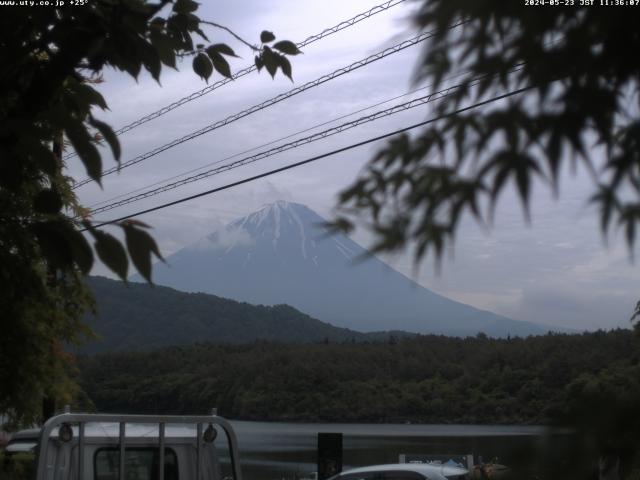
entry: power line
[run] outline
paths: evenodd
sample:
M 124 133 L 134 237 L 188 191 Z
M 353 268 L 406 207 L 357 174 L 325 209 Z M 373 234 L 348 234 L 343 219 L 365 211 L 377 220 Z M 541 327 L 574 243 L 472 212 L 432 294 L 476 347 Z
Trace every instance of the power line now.
M 139 126 L 163 115 L 183 105 L 199 98 L 223 86 L 256 70 L 256 66 L 252 64 L 238 71 L 229 78 L 222 79 L 198 91 L 197 91 L 128 124 L 115 131 L 115 135 L 120 135 L 134 129 Z M 407 0 L 390 0 L 348 19 L 343 21 L 332 27 L 326 28 L 319 33 L 310 36 L 301 42 L 297 43 L 298 48 L 302 48 L 308 45 L 352 26 L 377 14 L 385 11 Z M 78 154 L 72 152 L 65 156 L 65 160 Z
M 439 33 L 439 29 L 428 32 L 422 33 L 414 37 L 353 63 L 279 95 L 205 127 L 138 156 L 126 162 L 108 169 L 101 174 L 102 177 L 132 166 L 176 146 L 219 128 L 292 97 L 298 94 L 358 69 L 376 61 L 418 44 Z M 74 190 L 92 181 L 89 177 L 75 184 Z M 462 21 L 447 28 L 452 29 L 467 22 Z
M 522 93 L 535 87 L 535 85 L 530 85 L 474 104 L 427 120 L 401 129 L 390 132 L 359 142 L 319 155 L 250 177 L 219 187 L 215 188 L 156 206 L 106 222 L 101 223 L 90 228 L 99 228 L 108 224 L 112 224 L 148 213 L 156 211 L 188 201 L 222 191 L 304 165 L 347 151 L 429 124 L 464 112 L 479 107 Z M 84 231 L 89 230 L 86 228 L 79 231 Z
M 454 85 L 425 96 L 366 116 L 292 142 L 242 159 L 227 165 L 188 177 L 188 175 L 225 162 L 232 159 L 288 139 L 323 126 L 368 110 L 429 88 L 434 85 L 427 85 L 388 99 L 387 99 L 357 110 L 262 144 L 176 175 L 90 205 L 88 209 L 92 214 L 113 209 L 148 197 L 155 193 L 159 193 L 227 171 L 311 142 L 326 138 L 332 135 L 377 119 L 382 117 L 391 115 L 435 100 L 434 95 L 442 98 L 447 95 L 449 91 L 460 87 L 460 85 Z M 469 74 L 471 72 L 461 72 L 445 78 L 445 83 L 461 76 Z M 470 81 L 468 87 L 472 87 L 485 78 L 493 75 L 486 75 Z M 521 69 L 523 64 L 519 64 L 508 72 L 512 73 Z M 176 182 L 165 183 L 182 177 L 186 177 Z M 148 190 L 159 185 L 163 186 L 153 190 Z M 147 191 L 138 195 L 134 195 L 145 190 Z M 125 197 L 129 197 L 124 200 L 118 200 Z
M 110 204 L 121 198 L 130 196 L 142 191 L 205 169 L 212 166 L 217 165 L 249 153 L 291 138 L 318 128 L 352 116 L 412 94 L 426 90 L 434 85 L 426 85 L 424 86 L 394 97 L 378 102 L 374 104 L 334 118 L 276 139 L 226 157 L 187 171 L 180 173 L 150 184 L 115 196 L 108 199 L 97 202 L 89 206 L 89 210 L 94 211 L 101 205 Z M 451 80 L 466 74 L 470 72 L 462 72 L 449 77 L 445 80 Z
M 294 141 L 233 162 L 162 186 L 91 210 L 90 214 L 98 214 L 131 203 L 142 200 L 191 183 L 243 166 L 262 160 L 269 157 L 343 132 L 364 124 L 439 100 L 448 96 L 455 90 L 460 88 L 460 84 L 444 89 L 374 113 Z M 473 82 L 470 86 L 476 85 Z

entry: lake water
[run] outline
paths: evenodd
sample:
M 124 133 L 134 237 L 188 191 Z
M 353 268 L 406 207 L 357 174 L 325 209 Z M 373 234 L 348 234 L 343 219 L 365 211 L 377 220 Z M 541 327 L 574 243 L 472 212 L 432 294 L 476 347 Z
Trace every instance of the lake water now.
M 523 465 L 520 452 L 532 450 L 541 442 L 546 429 L 542 427 L 530 426 L 427 425 L 401 424 L 312 424 L 232 421 L 238 438 L 244 477 L 248 480 L 272 480 L 305 476 L 317 470 L 317 433 L 322 432 L 339 432 L 343 434 L 343 461 L 344 469 L 358 466 L 398 462 L 400 454 L 458 455 L 467 454 L 481 455 L 487 461 L 497 456 L 500 463 L 525 470 L 530 470 L 530 465 Z

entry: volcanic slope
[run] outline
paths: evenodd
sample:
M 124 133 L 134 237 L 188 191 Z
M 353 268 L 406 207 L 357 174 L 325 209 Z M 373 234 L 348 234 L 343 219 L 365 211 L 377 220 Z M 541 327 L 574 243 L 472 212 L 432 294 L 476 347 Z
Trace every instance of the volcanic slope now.
M 167 258 L 168 265 L 155 264 L 153 276 L 156 283 L 184 291 L 208 293 L 254 304 L 274 305 L 288 304 L 313 317 L 337 326 L 364 332 L 391 330 L 459 336 L 475 335 L 480 332 L 497 337 L 546 333 L 551 327 L 528 322 L 517 321 L 452 300 L 431 291 L 391 268 L 374 255 L 362 262 L 356 260 L 367 254 L 367 250 L 343 234 L 328 235 L 322 226 L 324 219 L 303 204 L 278 201 L 235 221 Z

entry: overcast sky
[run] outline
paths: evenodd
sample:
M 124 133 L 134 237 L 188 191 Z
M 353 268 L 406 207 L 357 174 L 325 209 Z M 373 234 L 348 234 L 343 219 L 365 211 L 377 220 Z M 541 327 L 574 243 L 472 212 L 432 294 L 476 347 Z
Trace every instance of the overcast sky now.
M 564 172 L 560 200 L 553 200 L 545 188 L 536 188 L 531 226 L 524 223 L 520 206 L 510 192 L 503 196 L 493 229 L 486 232 L 470 222 L 465 223 L 439 274 L 429 259 L 414 273 L 410 255 L 399 255 L 387 260 L 396 268 L 427 287 L 450 298 L 517 319 L 584 329 L 625 327 L 638 295 L 635 267 L 621 238 L 612 238 L 606 247 L 599 232 L 596 212 L 586 204 L 593 184 L 585 175 Z M 417 89 L 411 82 L 412 70 L 420 54 L 420 47 L 412 47 L 165 152 L 103 180 L 103 191 L 93 183 L 77 190 L 82 202 L 88 206 L 188 171 Z M 407 1 L 342 32 L 305 47 L 304 54 L 292 58 L 294 84 L 280 74 L 272 81 L 266 72 L 252 73 L 121 136 L 124 161 L 354 62 L 414 35 L 408 21 L 412 7 Z M 280 198 L 303 203 L 328 218 L 336 205 L 336 193 L 349 184 L 382 144 L 373 144 L 258 181 L 140 217 L 152 226 L 161 250 L 166 256 L 214 231 L 218 227 Z M 203 2 L 200 17 L 228 26 L 252 43 L 257 43 L 261 29 L 272 30 L 278 38 L 297 42 L 377 5 L 379 1 L 226 1 Z M 108 220 L 247 177 L 430 118 L 430 108 L 426 106 L 380 120 L 332 137 L 172 191 L 98 215 L 96 220 Z M 99 86 L 112 110 L 97 116 L 117 128 L 206 86 L 192 71 L 189 59 L 180 64 L 180 72 L 163 70 L 161 87 L 143 73 L 137 82 L 120 72 L 106 71 L 104 84 Z M 243 58 L 231 61 L 233 72 L 252 63 L 252 52 L 221 31 L 209 30 L 212 42 L 225 41 Z M 299 138 L 389 106 L 402 100 L 397 100 L 293 137 Z M 86 176 L 77 161 L 70 161 L 70 170 L 78 179 Z M 358 232 L 354 238 L 365 246 L 371 241 L 366 232 Z M 113 165 L 110 155 L 105 151 L 105 167 Z M 106 274 L 104 267 L 97 267 L 93 273 Z

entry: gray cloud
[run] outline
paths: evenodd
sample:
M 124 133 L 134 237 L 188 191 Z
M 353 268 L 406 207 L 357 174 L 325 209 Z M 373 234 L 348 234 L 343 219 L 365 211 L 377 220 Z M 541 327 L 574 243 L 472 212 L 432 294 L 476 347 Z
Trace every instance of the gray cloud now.
M 235 246 L 250 246 L 254 244 L 254 241 L 244 228 L 221 228 L 212 234 L 196 242 L 193 248 L 196 250 L 204 252 L 211 251 L 224 251 Z

